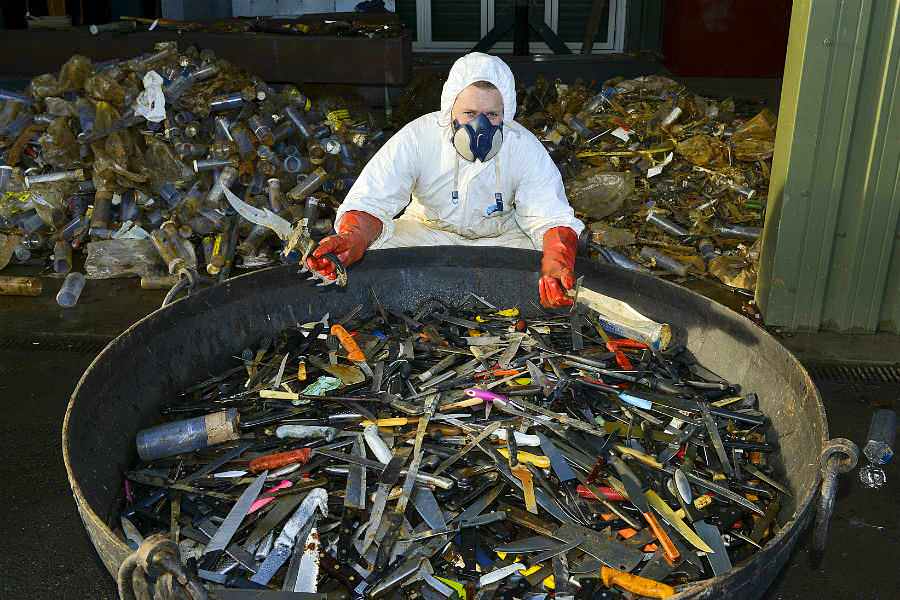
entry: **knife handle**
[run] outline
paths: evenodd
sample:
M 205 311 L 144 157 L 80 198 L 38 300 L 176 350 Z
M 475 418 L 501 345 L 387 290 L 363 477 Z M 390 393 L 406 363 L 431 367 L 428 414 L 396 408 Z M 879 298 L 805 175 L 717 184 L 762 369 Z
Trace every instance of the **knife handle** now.
M 680 557 L 680 553 L 668 535 L 662 528 L 652 512 L 643 513 L 644 517 L 663 549 L 664 558 L 671 564 L 675 564 Z
M 628 500 L 625 496 L 611 487 L 601 486 L 594 486 L 594 490 L 597 490 L 603 498 L 609 501 L 622 502 Z M 577 487 L 577 492 L 581 498 L 592 500 L 599 499 L 592 489 L 590 489 L 583 485 L 579 484 Z
M 365 362 L 366 358 L 356 341 L 346 329 L 341 324 L 336 324 L 331 327 L 330 331 L 339 341 L 348 354 L 347 358 L 352 362 Z
M 364 420 L 359 424 L 364 427 L 371 425 L 375 425 L 379 427 L 391 427 L 404 426 L 410 423 L 411 419 L 404 417 L 396 417 L 392 418 L 386 418 L 378 419 L 374 421 L 370 420 Z M 419 419 L 412 419 L 417 423 Z
M 272 470 L 296 463 L 304 464 L 309 461 L 312 451 L 309 447 L 301 449 L 261 456 L 250 461 L 249 466 L 250 472 L 255 473 L 261 472 L 267 470 Z
M 445 411 L 453 409 L 463 408 L 467 408 L 483 404 L 484 400 L 481 398 L 470 398 L 468 399 L 442 405 L 439 408 L 440 411 Z
M 518 462 L 532 465 L 539 468 L 544 469 L 550 468 L 551 462 L 549 457 L 542 455 L 538 455 L 522 451 L 517 451 L 517 458 Z M 499 448 L 498 452 L 509 461 L 510 455 L 508 448 Z
M 600 571 L 601 580 L 607 588 L 615 585 L 635 594 L 641 596 L 663 600 L 674 595 L 675 591 L 673 587 L 653 580 L 614 569 L 603 565 Z

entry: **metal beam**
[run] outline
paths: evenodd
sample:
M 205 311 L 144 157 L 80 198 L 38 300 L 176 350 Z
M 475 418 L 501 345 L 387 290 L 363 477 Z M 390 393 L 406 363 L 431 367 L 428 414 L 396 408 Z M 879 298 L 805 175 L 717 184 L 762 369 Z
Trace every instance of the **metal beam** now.
M 771 182 L 757 297 L 767 324 L 793 330 L 829 330 L 853 332 L 900 331 L 898 292 L 900 261 L 898 255 L 898 213 L 900 209 L 900 118 L 898 80 L 900 41 L 897 36 L 900 8 L 896 2 L 853 0 L 837 3 L 800 0 L 794 2 Z

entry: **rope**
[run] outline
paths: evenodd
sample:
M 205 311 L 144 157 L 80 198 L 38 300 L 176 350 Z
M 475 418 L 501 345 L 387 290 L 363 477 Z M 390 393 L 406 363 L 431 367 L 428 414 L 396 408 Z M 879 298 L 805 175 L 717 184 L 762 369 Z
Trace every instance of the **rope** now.
M 117 576 L 117 584 L 119 595 L 122 600 L 208 600 L 207 592 L 197 578 L 182 567 L 178 546 L 165 535 L 158 534 L 147 537 L 135 552 L 128 556 L 119 569 Z

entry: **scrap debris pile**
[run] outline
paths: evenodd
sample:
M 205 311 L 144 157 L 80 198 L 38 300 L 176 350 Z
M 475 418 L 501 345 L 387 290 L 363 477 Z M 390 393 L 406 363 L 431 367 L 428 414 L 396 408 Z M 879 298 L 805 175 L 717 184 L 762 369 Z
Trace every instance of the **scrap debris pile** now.
M 244 350 L 233 368 L 190 387 L 161 407 L 164 423 L 137 432 L 138 463 L 126 476 L 120 534 L 135 548 L 145 536 L 163 531 L 179 541 L 183 561 L 209 589 L 259 587 L 317 593 L 346 591 L 351 597 L 510 598 L 553 592 L 556 597 L 669 597 L 683 584 L 721 574 L 752 555 L 779 529 L 776 516 L 788 490 L 773 477 L 777 453 L 756 396 L 708 371 L 674 342 L 665 324 L 647 337 L 634 328 L 635 339 L 613 337 L 622 328 L 590 309 L 524 319 L 518 308 L 501 309 L 473 294 L 455 306 L 441 299 L 426 299 L 413 314 L 386 310 L 372 291 L 372 305 L 289 329 Z
M 0 90 L 0 269 L 10 262 L 44 261 L 54 273 L 65 274 L 73 268 L 73 250 L 86 250 L 85 274 L 88 279 L 141 275 L 144 287 L 192 286 L 210 277 L 223 281 L 234 269 L 266 266 L 278 260 L 296 261 L 333 227 L 327 216 L 338 206 L 358 173 L 388 135 L 365 108 L 336 97 L 309 98 L 293 85 L 271 86 L 207 52 L 166 43 L 137 58 L 96 63 L 75 54 L 58 72 L 35 77 L 25 94 Z M 760 248 L 759 241 L 774 145 L 775 117 L 766 108 L 753 116 L 730 100 L 711 101 L 662 76 L 607 81 L 599 93 L 582 84 L 538 83 L 520 91 L 518 119 L 542 139 L 562 172 L 571 204 L 590 227 L 591 247 L 598 259 L 628 268 L 685 279 L 709 275 L 736 289 L 754 289 Z M 398 105 L 396 127 L 437 105 L 425 102 L 439 81 L 431 78 L 421 85 L 414 81 Z M 40 294 L 40 278 L 0 282 L 1 293 Z M 235 191 L 249 207 L 238 212 L 226 192 Z M 81 274 L 72 273 L 73 290 L 85 285 Z
M 591 227 L 592 247 L 602 260 L 633 270 L 651 271 L 679 278 L 709 275 L 734 288 L 751 290 L 755 288 L 761 232 L 775 140 L 776 117 L 768 110 L 739 111 L 734 100 L 715 101 L 696 95 L 677 82 L 662 76 L 647 76 L 629 80 L 615 79 L 605 82 L 599 92 L 581 84 L 551 84 L 542 79 L 519 95 L 519 120 L 543 140 L 563 174 L 570 203 Z
M 149 287 L 165 268 L 169 276 L 190 275 L 191 284 L 210 276 L 224 280 L 233 268 L 261 267 L 277 260 L 279 251 L 294 261 L 310 236 L 322 237 L 333 228 L 326 211 L 336 208 L 358 173 L 386 136 L 361 110 L 351 115 L 348 102 L 327 96 L 313 101 L 292 85 L 273 87 L 209 53 L 190 46 L 181 53 L 175 43 L 158 43 L 154 52 L 131 59 L 96 63 L 75 54 L 58 73 L 35 77 L 26 93 L 0 92 L 0 269 L 12 259 L 21 262 L 52 253 L 52 270 L 67 274 L 73 267 L 72 249 L 86 249 L 85 273 L 89 279 L 139 275 Z M 303 230 L 278 241 L 269 227 L 256 225 L 237 216 L 225 194 L 229 188 L 253 208 L 264 209 L 270 219 Z M 173 286 L 174 280 L 164 277 L 161 286 Z

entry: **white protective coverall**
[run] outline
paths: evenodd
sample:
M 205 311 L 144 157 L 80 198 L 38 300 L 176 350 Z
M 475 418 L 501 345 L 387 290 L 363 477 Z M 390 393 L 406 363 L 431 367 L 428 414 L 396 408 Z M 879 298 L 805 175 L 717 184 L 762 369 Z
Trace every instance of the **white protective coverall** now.
M 379 150 L 365 167 L 337 212 L 336 226 L 347 211 L 365 211 L 382 221 L 382 232 L 369 249 L 433 245 L 474 245 L 511 247 L 542 250 L 544 233 L 552 227 L 565 226 L 580 234 L 584 227 L 568 203 L 559 171 L 540 141 L 528 130 L 514 121 L 516 102 L 514 76 L 503 59 L 482 53 L 471 53 L 455 62 L 443 87 L 440 110 L 420 117 L 403 127 Z M 460 157 L 452 143 L 451 109 L 458 95 L 464 88 L 477 81 L 488 81 L 498 88 L 503 98 L 503 142 L 498 155 L 485 163 L 468 161 Z M 495 206 L 495 192 L 502 192 L 504 210 L 488 214 L 488 208 Z M 458 189 L 458 199 L 454 201 L 451 194 Z

